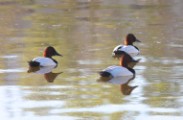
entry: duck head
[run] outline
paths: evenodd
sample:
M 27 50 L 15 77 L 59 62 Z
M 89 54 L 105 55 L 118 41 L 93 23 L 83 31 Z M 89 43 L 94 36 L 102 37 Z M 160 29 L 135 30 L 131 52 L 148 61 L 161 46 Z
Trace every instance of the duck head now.
M 55 49 L 56 48 L 51 47 L 53 46 L 48 46 L 44 51 L 44 52 L 43 56 L 46 57 L 52 58 L 52 56 L 62 56 L 62 55 L 58 53 Z
M 134 42 L 142 42 L 136 38 L 134 34 L 130 33 L 128 35 L 127 33 L 126 39 L 124 41 L 124 45 L 133 45 Z

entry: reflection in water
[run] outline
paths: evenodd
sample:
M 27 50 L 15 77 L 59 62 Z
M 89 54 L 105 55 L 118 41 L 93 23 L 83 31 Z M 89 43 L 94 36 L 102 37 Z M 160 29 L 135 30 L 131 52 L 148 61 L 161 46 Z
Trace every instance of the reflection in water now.
M 106 77 L 100 77 L 98 81 L 100 82 L 104 82 L 114 84 L 119 84 L 120 86 L 120 90 L 123 95 L 130 95 L 135 88 L 139 86 L 131 86 L 129 85 L 130 81 L 134 80 L 135 78 L 135 76 L 124 76 L 122 77 L 115 77 L 111 79 L 107 79 Z
M 182 10 L 183 6 L 183 0 L 86 0 L 1 0 L 0 5 L 1 9 L 0 20 L 0 41 L 2 46 L 0 48 L 0 86 L 0 118 L 3 120 L 11 120 L 32 119 L 37 120 L 44 119 L 62 119 L 63 116 L 67 116 L 82 120 L 88 119 L 123 120 L 168 120 L 172 119 L 177 120 L 182 120 L 183 114 L 183 86 L 182 82 L 183 74 L 182 70 L 183 66 L 182 62 L 183 58 L 182 54 L 183 22 Z M 121 42 L 122 37 L 131 31 L 144 40 L 143 43 L 138 45 L 142 55 L 146 57 L 144 61 L 143 60 L 134 68 L 137 73 L 135 80 L 129 82 L 135 85 L 138 84 L 138 88 L 134 90 L 132 94 L 127 96 L 121 94 L 114 84 L 101 84 L 95 81 L 97 78 L 96 72 L 105 66 L 117 64 L 117 62 L 111 58 L 111 52 L 114 46 Z M 28 74 L 24 71 L 27 65 L 26 61 L 30 60 L 35 55 L 42 55 L 43 51 L 42 48 L 49 45 L 53 45 L 67 57 L 62 58 L 57 57 L 57 61 L 61 63 L 62 69 L 67 72 L 55 78 L 54 83 L 48 84 L 46 80 L 41 80 L 43 75 L 32 74 Z M 125 89 L 124 83 L 122 89 Z
M 133 90 L 137 87 L 139 86 L 132 86 L 128 85 L 130 81 L 130 79 L 127 83 L 123 84 L 120 86 L 121 90 L 121 94 L 122 93 L 125 95 L 130 95 Z
M 33 67 L 29 66 L 29 68 L 27 72 L 30 73 L 32 72 L 38 74 L 44 74 L 44 78 L 48 81 L 46 82 L 54 82 L 55 78 L 63 72 L 61 72 L 53 73 L 52 70 L 56 67 L 54 66 L 40 67 Z

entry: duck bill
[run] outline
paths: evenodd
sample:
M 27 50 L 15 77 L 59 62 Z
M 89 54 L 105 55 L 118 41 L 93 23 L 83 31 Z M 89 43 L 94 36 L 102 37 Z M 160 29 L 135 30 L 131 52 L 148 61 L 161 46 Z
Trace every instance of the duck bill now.
M 135 42 L 142 42 L 139 40 L 137 38 Z
M 58 53 L 54 54 L 57 56 L 62 56 L 60 57 L 64 56 Z

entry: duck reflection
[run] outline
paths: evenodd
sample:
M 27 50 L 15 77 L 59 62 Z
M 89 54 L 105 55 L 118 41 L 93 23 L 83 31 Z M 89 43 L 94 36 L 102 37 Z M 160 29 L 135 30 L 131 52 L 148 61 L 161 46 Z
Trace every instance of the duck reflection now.
M 105 77 L 100 77 L 98 81 L 101 82 L 103 82 L 113 84 L 119 84 L 120 86 L 120 92 L 124 95 L 130 95 L 134 89 L 138 87 L 137 85 L 133 86 L 129 85 L 129 84 L 133 79 L 134 81 L 135 76 L 124 76 L 126 77 L 122 76 L 124 77 L 115 77 L 111 79 L 109 79 Z
M 133 86 L 129 85 L 129 82 L 134 79 L 133 77 L 133 79 L 129 79 L 126 83 L 120 85 L 120 90 L 123 95 L 130 95 L 134 89 L 138 87 L 137 85 Z
M 55 67 L 56 66 L 51 66 L 41 67 L 37 66 L 39 67 L 33 67 L 29 66 L 29 68 L 27 72 L 29 73 L 44 74 L 44 78 L 48 81 L 46 82 L 51 82 L 49 83 L 53 82 L 54 82 L 54 81 L 58 75 L 59 75 L 64 72 L 60 72 L 54 73 L 52 71 Z

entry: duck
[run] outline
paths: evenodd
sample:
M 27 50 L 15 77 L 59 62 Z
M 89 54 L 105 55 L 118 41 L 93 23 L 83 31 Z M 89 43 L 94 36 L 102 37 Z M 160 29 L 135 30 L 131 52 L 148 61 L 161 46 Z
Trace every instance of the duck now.
M 116 57 L 119 58 L 121 54 L 121 51 L 125 51 L 127 53 L 131 56 L 133 57 L 138 55 L 140 52 L 138 48 L 139 47 L 134 46 L 133 43 L 136 42 L 141 42 L 141 41 L 137 39 L 133 33 L 128 33 L 124 41 L 124 45 L 121 44 L 116 46 L 113 50 L 112 55 L 115 59 Z
M 58 62 L 51 57 L 56 56 L 63 56 L 57 52 L 54 47 L 50 46 L 49 46 L 47 47 L 46 47 L 45 51 L 44 49 L 43 57 L 37 57 L 28 62 L 30 67 L 42 67 L 51 66 L 55 66 L 56 67 L 58 63 Z
M 113 78 L 120 77 L 124 77 L 133 76 L 134 78 L 135 74 L 135 70 L 127 65 L 130 64 L 130 63 L 135 61 L 137 64 L 139 61 L 134 60 L 129 54 L 123 51 L 121 51 L 121 54 L 120 61 L 119 65 L 113 65 L 106 68 L 99 72 L 100 77 L 105 78 L 103 79 L 109 80 Z

